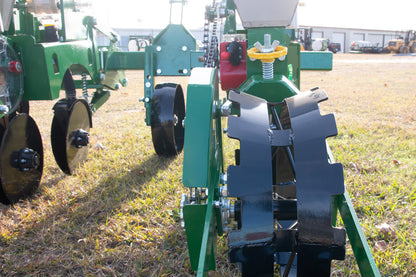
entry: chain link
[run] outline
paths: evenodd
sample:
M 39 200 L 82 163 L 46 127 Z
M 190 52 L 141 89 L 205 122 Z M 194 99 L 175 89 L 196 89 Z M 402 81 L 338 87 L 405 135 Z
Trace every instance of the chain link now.
M 219 20 L 217 12 L 216 13 L 217 8 L 217 4 L 215 0 L 213 0 L 211 8 L 207 8 L 205 13 L 204 34 L 204 38 L 203 42 L 204 46 L 204 67 L 213 67 L 217 66 L 218 62 L 218 41 L 217 32 L 218 20 Z M 211 21 L 212 23 L 211 39 L 209 39 L 209 31 Z M 211 11 L 215 11 L 213 20 L 211 18 Z

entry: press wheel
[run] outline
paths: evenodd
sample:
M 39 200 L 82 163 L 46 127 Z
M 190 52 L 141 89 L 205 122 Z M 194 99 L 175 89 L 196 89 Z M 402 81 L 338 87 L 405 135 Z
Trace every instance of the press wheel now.
M 1 184 L 0 201 L 6 204 L 14 203 L 20 199 L 30 195 L 36 190 L 40 182 L 43 170 L 43 149 L 41 136 L 38 128 L 35 122 L 28 114 L 22 113 L 13 117 L 5 130 L 1 141 L 0 154 L 0 164 Z
M 58 165 L 64 173 L 71 175 L 74 171 L 82 162 L 86 160 L 88 153 L 89 135 L 89 131 L 92 126 L 91 111 L 86 101 L 81 99 L 74 100 L 62 99 L 54 106 L 54 111 L 55 111 L 51 129 L 51 140 L 54 157 Z
M 157 154 L 163 156 L 174 156 L 178 154 L 182 151 L 184 143 L 184 130 L 183 121 L 185 117 L 185 107 L 183 91 L 180 85 L 171 83 L 158 84 L 155 88 L 151 104 L 151 128 L 153 144 Z

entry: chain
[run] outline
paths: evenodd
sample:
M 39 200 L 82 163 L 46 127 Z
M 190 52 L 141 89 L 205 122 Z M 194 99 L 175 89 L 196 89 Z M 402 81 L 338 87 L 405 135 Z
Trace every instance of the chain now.
M 213 1 L 211 8 L 207 8 L 205 13 L 204 34 L 204 38 L 203 42 L 204 46 L 204 67 L 215 67 L 218 62 L 218 39 L 217 34 L 218 16 L 216 11 L 217 7 L 215 0 Z M 210 22 L 212 22 L 211 40 L 209 40 L 209 30 Z M 213 9 L 215 12 L 214 18 L 212 20 L 210 14 Z

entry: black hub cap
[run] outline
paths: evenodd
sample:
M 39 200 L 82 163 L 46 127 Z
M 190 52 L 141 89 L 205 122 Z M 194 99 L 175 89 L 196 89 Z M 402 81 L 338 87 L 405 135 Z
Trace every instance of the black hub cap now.
M 10 161 L 11 166 L 12 166 L 16 168 L 21 171 L 26 171 L 37 168 L 40 164 L 40 158 L 38 153 L 32 149 L 27 148 L 23 148 L 19 150 L 12 153 Z
M 81 129 L 80 129 L 73 131 L 69 136 L 69 141 L 71 141 L 71 145 L 75 146 L 76 148 L 80 148 L 89 144 L 89 133 Z

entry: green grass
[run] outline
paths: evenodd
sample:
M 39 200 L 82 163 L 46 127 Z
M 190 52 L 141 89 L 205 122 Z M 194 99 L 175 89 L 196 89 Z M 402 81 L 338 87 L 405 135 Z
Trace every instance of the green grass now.
M 137 101 L 143 91 L 142 72 L 129 72 L 129 87 L 113 93 L 111 99 L 94 116 L 88 160 L 71 176 L 64 175 L 57 167 L 50 148 L 49 130 L 52 117 L 52 102 L 36 102 L 31 105 L 31 113 L 40 127 L 45 149 L 45 168 L 40 188 L 32 198 L 21 201 L 13 206 L 0 205 L 0 276 L 52 276 L 192 276 L 187 251 L 185 236 L 179 221 L 179 197 L 185 190 L 181 184 L 182 170 L 182 154 L 175 159 L 161 158 L 154 154 L 149 127 L 145 127 L 143 105 Z M 328 140 L 336 160 L 344 164 L 345 182 L 382 276 L 416 276 L 416 258 L 416 158 L 416 107 L 415 77 L 416 63 L 357 64 L 337 62 L 337 59 L 348 59 L 349 55 L 335 55 L 334 70 L 330 72 L 302 72 L 301 90 L 319 86 L 328 93 L 330 99 L 321 104 L 322 113 L 335 113 L 340 135 Z M 219 238 L 218 270 L 213 276 L 236 276 L 236 266 L 228 264 L 226 238 Z M 346 260 L 334 262 L 334 276 L 358 276 L 358 270 L 349 247 Z M 231 163 L 233 146 L 226 140 L 226 165 Z M 385 234 L 377 227 L 383 223 L 389 224 L 394 231 Z M 384 251 L 376 247 L 378 241 L 385 241 L 387 247 Z M 373 59 L 373 55 L 359 55 L 361 59 Z M 391 59 L 391 55 L 381 55 L 376 58 Z M 175 77 L 163 81 L 177 81 Z M 184 86 L 187 79 L 179 79 Z
M 382 276 L 416 276 L 416 233 L 414 228 L 416 211 L 416 110 L 415 106 L 416 100 L 414 72 L 416 68 L 416 63 L 407 64 L 401 63 L 371 63 L 365 64 L 339 63 L 335 60 L 333 71 L 325 74 L 316 72 L 305 73 L 304 85 L 310 86 L 309 82 L 321 79 L 320 87 L 326 90 L 330 99 L 321 106 L 326 113 L 335 112 L 339 133 L 337 137 L 328 139 L 336 160 L 344 164 L 345 183 L 379 269 Z M 346 261 L 336 263 L 343 276 L 359 276 L 358 268 L 355 264 L 351 249 L 349 249 Z M 384 233 L 378 227 L 384 223 L 390 226 L 390 232 Z M 386 244 L 388 249 L 381 249 L 376 246 L 383 240 Z M 365 55 L 365 59 L 373 59 L 380 56 Z M 385 60 L 392 57 L 383 55 Z M 345 59 L 344 55 L 338 59 Z

